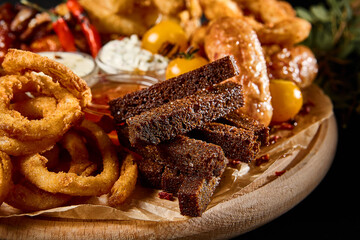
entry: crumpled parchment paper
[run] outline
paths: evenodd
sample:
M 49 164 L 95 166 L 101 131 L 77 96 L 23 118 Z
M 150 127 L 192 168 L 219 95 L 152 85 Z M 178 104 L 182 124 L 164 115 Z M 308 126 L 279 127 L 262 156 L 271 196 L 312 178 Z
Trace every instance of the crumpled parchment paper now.
M 213 196 L 208 208 L 216 208 L 218 204 L 256 189 L 266 184 L 277 176 L 276 173 L 290 168 L 295 164 L 294 157 L 300 151 L 307 148 L 317 131 L 322 122 L 333 115 L 331 100 L 317 86 L 313 85 L 303 91 L 304 97 L 304 102 L 311 102 L 313 105 L 309 114 L 304 115 L 300 115 L 296 117 L 297 126 L 292 130 L 279 130 L 275 134 L 282 137 L 275 144 L 262 148 L 259 156 L 269 154 L 271 160 L 258 166 L 243 163 L 235 167 L 228 167 L 222 177 L 222 179 Z M 107 196 L 85 198 L 75 198 L 69 202 L 67 206 L 30 213 L 25 213 L 13 208 L 5 203 L 0 207 L 0 218 L 4 218 L 18 216 L 41 216 L 61 218 L 96 220 L 137 220 L 160 221 L 176 221 L 188 219 L 188 217 L 182 216 L 180 213 L 177 199 L 173 201 L 160 199 L 158 196 L 158 190 L 144 188 L 139 183 L 132 195 L 120 208 L 114 208 L 107 206 Z

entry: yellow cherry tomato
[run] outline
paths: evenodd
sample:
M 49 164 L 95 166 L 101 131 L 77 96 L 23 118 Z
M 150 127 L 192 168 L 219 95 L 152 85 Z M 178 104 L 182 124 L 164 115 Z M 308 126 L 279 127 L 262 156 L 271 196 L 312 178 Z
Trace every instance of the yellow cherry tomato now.
M 270 91 L 272 98 L 271 102 L 273 107 L 273 111 L 272 122 L 282 122 L 287 121 L 295 117 L 300 110 L 303 104 L 303 97 L 301 91 L 298 86 L 294 83 L 290 81 L 284 80 L 270 80 Z
M 166 79 L 172 78 L 184 73 L 185 73 L 200 67 L 208 63 L 208 62 L 205 58 L 201 57 L 197 56 L 199 57 L 192 57 L 191 59 L 183 58 L 176 58 L 169 62 L 169 63 L 166 70 Z
M 176 53 L 180 51 L 185 51 L 188 45 L 188 40 L 184 30 L 183 30 L 179 24 L 174 21 L 168 20 L 164 20 L 148 30 L 143 36 L 142 41 L 142 48 L 148 50 L 154 54 L 156 53 L 168 56 L 171 56 Z

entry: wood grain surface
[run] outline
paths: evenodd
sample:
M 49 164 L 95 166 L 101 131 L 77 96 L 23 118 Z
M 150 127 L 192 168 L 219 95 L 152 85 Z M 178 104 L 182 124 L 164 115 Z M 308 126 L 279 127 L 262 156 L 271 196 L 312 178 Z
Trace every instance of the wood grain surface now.
M 88 240 L 95 239 L 224 239 L 234 237 L 263 225 L 286 212 L 302 200 L 320 183 L 330 167 L 335 153 L 337 142 L 337 128 L 335 118 L 331 118 L 322 123 L 313 140 L 309 145 L 307 149 L 303 150 L 296 156 L 301 158 L 297 164 L 280 176 L 261 187 L 253 191 L 224 202 L 206 211 L 201 218 L 190 218 L 184 221 L 166 222 L 136 221 L 86 221 L 48 218 L 40 217 L 17 217 L 0 219 L 0 239 L 84 239 Z

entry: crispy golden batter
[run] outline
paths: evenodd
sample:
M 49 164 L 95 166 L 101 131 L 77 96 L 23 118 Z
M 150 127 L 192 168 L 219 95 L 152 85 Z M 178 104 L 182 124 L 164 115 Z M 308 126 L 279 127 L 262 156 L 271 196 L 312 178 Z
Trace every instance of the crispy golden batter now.
M 243 16 L 243 13 L 240 7 L 235 1 L 229 0 L 200 0 L 200 3 L 203 9 L 204 9 L 204 13 L 207 19 L 212 20 L 223 17 L 239 17 Z
M 77 98 L 72 94 L 58 84 L 53 82 L 49 77 L 33 73 L 29 73 L 24 76 L 16 75 L 9 75 L 1 77 L 0 84 L 0 124 L 1 136 L 4 136 L 17 139 L 23 141 L 28 141 L 46 139 L 50 138 L 52 139 L 57 136 L 62 135 L 73 126 L 77 124 L 81 121 L 83 114 Z M 10 102 L 14 95 L 18 91 L 26 91 L 29 87 L 33 87 L 35 91 L 37 90 L 46 96 L 51 96 L 55 98 L 57 102 L 55 109 L 49 110 L 51 114 L 47 114 L 40 119 L 31 120 L 23 116 L 17 111 L 10 109 Z M 42 107 L 44 110 L 47 105 Z
M 53 114 L 53 113 L 56 108 L 56 99 L 52 97 L 44 96 L 40 96 L 38 97 L 32 98 L 21 101 L 16 102 L 10 105 L 10 109 L 14 110 L 21 113 L 21 114 L 29 119 L 37 119 L 42 118 L 49 115 L 49 114 Z
M 119 163 L 115 149 L 106 133 L 98 126 L 95 123 L 85 120 L 76 129 L 82 131 L 85 135 L 89 135 L 95 142 L 102 156 L 103 162 L 103 171 L 95 176 L 80 176 L 74 173 L 58 172 L 60 173 L 50 172 L 46 167 L 47 159 L 39 154 L 19 157 L 20 172 L 32 183 L 41 189 L 53 193 L 61 193 L 76 196 L 99 196 L 103 194 L 108 193 L 113 185 L 119 177 Z
M 273 0 L 201 0 L 200 3 L 207 18 L 211 20 L 215 20 L 222 17 L 242 18 L 250 24 L 257 34 L 259 39 L 262 44 L 273 44 L 290 45 L 301 42 L 308 37 L 311 29 L 311 24 L 305 20 L 297 17 L 295 11 L 289 3 L 283 1 Z
M 252 29 L 250 25 L 240 18 L 234 18 L 226 17 L 214 21 L 209 27 L 208 32 L 205 38 L 205 51 L 210 60 L 213 61 L 228 55 L 233 55 L 236 61 L 240 71 L 239 75 L 231 79 L 231 80 L 243 85 L 243 89 L 245 101 L 245 106 L 237 110 L 248 115 L 257 120 L 266 126 L 270 123 L 272 115 L 271 97 L 269 89 L 269 81 L 264 57 L 261 46 L 256 34 Z
M 51 60 L 47 58 L 31 52 L 14 49 L 9 49 L 7 54 L 2 65 L 5 71 L 9 74 L 19 74 L 28 71 L 42 72 L 50 77 L 55 81 L 59 83 L 79 100 L 82 107 L 84 107 L 91 102 L 91 92 L 85 81 L 72 72 L 69 68 L 55 61 Z
M 134 191 L 137 180 L 138 172 L 138 170 L 136 162 L 134 161 L 134 157 L 130 154 L 128 154 L 123 161 L 121 168 L 120 175 L 119 179 L 116 181 L 112 188 L 110 193 L 109 194 L 109 205 L 113 206 L 117 206 L 123 203 L 131 194 Z
M 20 182 L 14 185 L 6 199 L 5 202 L 11 206 L 21 210 L 30 212 L 48 209 L 62 206 L 68 202 L 73 197 L 68 195 L 62 194 L 55 194 L 47 192 L 38 188 L 24 179 L 23 178 Z
M 11 188 L 12 184 L 12 165 L 10 157 L 5 153 L 0 151 L 0 206 L 7 196 Z
M 68 172 L 83 176 L 89 176 L 97 169 L 97 165 L 89 160 L 89 153 L 84 141 L 83 140 L 82 136 L 77 133 L 73 130 L 69 130 L 63 137 L 59 142 L 61 146 L 67 150 L 71 158 L 70 167 Z

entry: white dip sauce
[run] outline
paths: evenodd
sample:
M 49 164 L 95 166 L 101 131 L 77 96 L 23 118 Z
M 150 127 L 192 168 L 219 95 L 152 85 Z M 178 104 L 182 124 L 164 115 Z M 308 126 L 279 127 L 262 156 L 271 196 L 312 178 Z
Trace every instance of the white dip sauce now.
M 126 37 L 120 40 L 113 40 L 104 45 L 101 50 L 96 60 L 100 68 L 106 72 L 113 74 L 118 73 L 122 71 L 131 72 L 137 71 L 144 72 L 155 72 L 159 74 L 164 74 L 166 68 L 168 64 L 168 58 L 158 54 L 153 54 L 146 50 L 141 48 L 141 42 L 136 35 L 131 35 L 130 37 Z
M 96 66 L 95 67 L 95 62 L 92 58 L 91 56 L 88 56 L 84 54 L 75 53 L 71 52 L 39 52 L 38 54 L 42 56 L 45 56 L 62 64 L 63 64 L 69 68 L 77 75 L 82 78 L 86 77 L 88 75 L 93 72 Z

